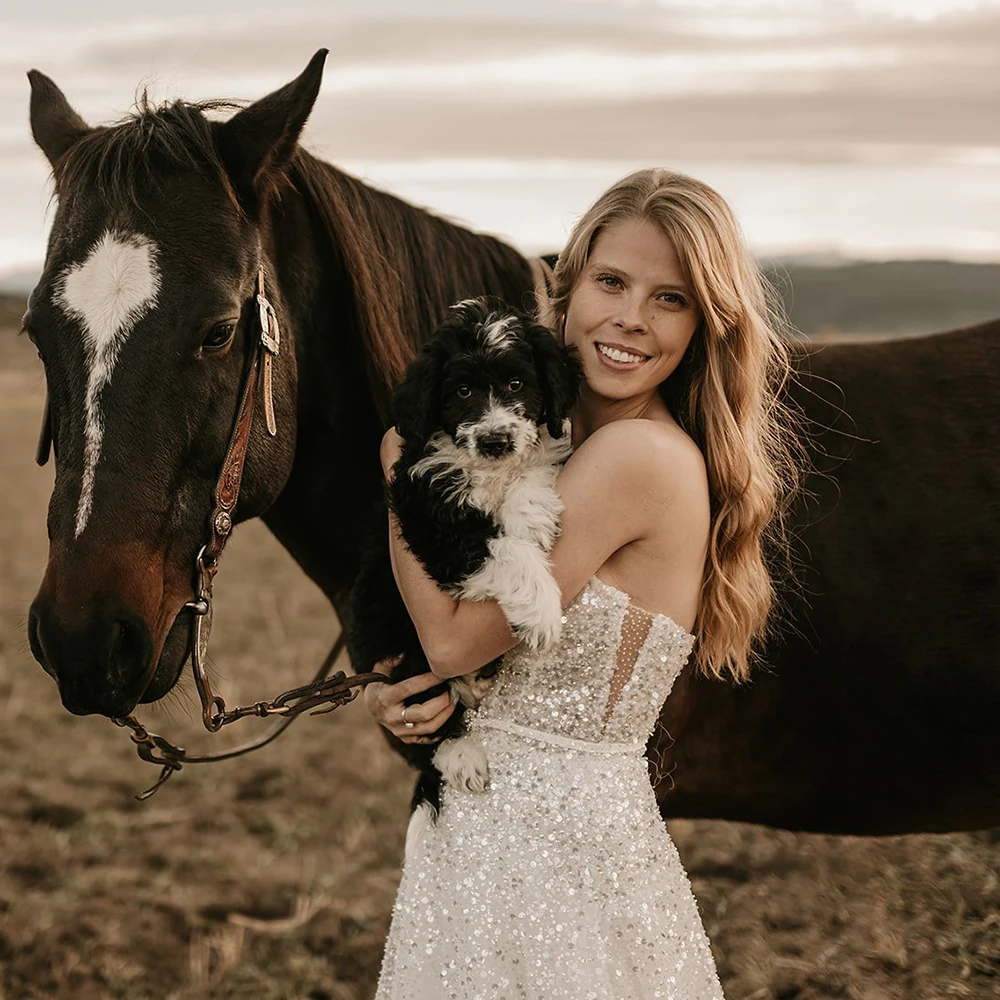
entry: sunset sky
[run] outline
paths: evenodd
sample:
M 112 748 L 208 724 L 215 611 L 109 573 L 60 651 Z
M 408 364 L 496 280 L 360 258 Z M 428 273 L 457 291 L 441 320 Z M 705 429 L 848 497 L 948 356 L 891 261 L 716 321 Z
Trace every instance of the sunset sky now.
M 467 3 L 427 0 L 419 7 L 403 0 L 296 0 L 279 7 L 270 0 L 176 0 L 152 17 L 119 0 L 43 0 L 0 14 L 0 271 L 37 265 L 43 255 L 49 193 L 45 160 L 29 141 L 25 71 L 34 66 L 51 75 L 86 119 L 97 124 L 123 115 L 142 85 L 155 97 L 258 97 L 296 75 L 319 46 L 331 48 L 322 92 L 303 141 L 318 154 L 410 200 L 507 237 L 525 250 L 558 249 L 574 219 L 607 184 L 635 167 L 656 164 L 684 170 L 711 182 L 735 204 L 753 247 L 763 254 L 803 253 L 1000 260 L 1000 0 L 855 0 L 692 3 L 675 0 Z

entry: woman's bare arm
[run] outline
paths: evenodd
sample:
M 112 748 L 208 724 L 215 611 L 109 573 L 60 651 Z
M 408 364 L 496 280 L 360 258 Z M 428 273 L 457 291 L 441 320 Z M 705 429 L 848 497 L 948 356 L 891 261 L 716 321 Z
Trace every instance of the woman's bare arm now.
M 624 420 L 610 423 L 590 436 L 574 453 L 559 474 L 556 486 L 564 505 L 560 536 L 551 553 L 552 571 L 566 606 L 619 548 L 642 537 L 673 507 L 679 478 L 691 474 L 691 447 L 678 447 L 677 438 L 652 421 Z M 517 642 L 498 603 L 459 601 L 441 590 L 405 544 L 394 521 L 390 525 L 390 551 L 396 580 L 434 674 L 443 678 L 469 673 L 513 647 Z M 383 466 L 390 469 L 398 452 L 398 437 L 388 437 L 383 446 Z

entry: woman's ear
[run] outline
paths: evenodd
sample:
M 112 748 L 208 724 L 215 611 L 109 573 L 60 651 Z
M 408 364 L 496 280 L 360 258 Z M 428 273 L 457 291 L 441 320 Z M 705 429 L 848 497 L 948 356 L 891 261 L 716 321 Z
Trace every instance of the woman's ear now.
M 404 448 L 408 451 L 422 451 L 439 424 L 439 406 L 444 365 L 444 356 L 435 343 L 425 344 L 421 352 L 408 368 L 403 380 L 394 392 L 391 404 L 391 413 L 398 431 L 405 441 Z
M 536 370 L 542 390 L 547 428 L 553 438 L 562 437 L 563 425 L 577 399 L 583 378 L 583 370 L 574 348 L 568 348 L 560 344 L 549 329 L 533 323 L 527 330 L 527 338 L 534 355 Z

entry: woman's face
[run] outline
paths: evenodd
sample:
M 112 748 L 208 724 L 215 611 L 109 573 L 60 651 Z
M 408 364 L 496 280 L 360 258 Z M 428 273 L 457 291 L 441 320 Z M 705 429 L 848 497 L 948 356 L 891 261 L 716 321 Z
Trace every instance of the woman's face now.
M 602 398 L 620 400 L 646 395 L 676 370 L 699 323 L 699 311 L 671 240 L 654 223 L 643 220 L 623 220 L 606 227 L 595 240 L 588 259 L 571 293 L 566 316 L 565 342 L 578 348 L 588 388 Z

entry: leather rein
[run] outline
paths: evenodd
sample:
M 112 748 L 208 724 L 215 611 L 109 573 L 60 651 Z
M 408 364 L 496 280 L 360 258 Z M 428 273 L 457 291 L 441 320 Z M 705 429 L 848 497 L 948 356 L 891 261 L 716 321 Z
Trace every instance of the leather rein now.
M 253 305 L 255 340 L 253 359 L 244 377 L 235 420 L 222 466 L 213 494 L 213 506 L 208 519 L 208 534 L 194 561 L 194 598 L 182 607 L 191 617 L 189 646 L 192 670 L 201 705 L 203 726 L 213 734 L 225 726 L 248 717 L 280 717 L 278 722 L 256 739 L 229 750 L 192 754 L 147 729 L 132 715 L 112 720 L 116 725 L 129 728 L 140 759 L 161 766 L 158 781 L 135 797 L 141 801 L 151 797 L 182 765 L 207 763 L 236 758 L 266 745 L 280 736 L 302 713 L 324 714 L 355 699 L 361 687 L 386 678 L 378 671 L 347 676 L 344 671 L 330 672 L 347 644 L 343 630 L 311 682 L 284 692 L 271 700 L 228 710 L 223 698 L 214 694 L 206 668 L 207 638 L 203 635 L 205 619 L 212 611 L 212 588 L 222 552 L 232 531 L 253 422 L 257 391 L 260 386 L 267 432 L 271 438 L 277 433 L 272 384 L 272 368 L 280 348 L 280 331 L 276 313 L 266 295 L 263 262 L 258 267 Z M 49 402 L 47 398 L 36 458 L 39 466 L 47 463 L 52 444 Z

